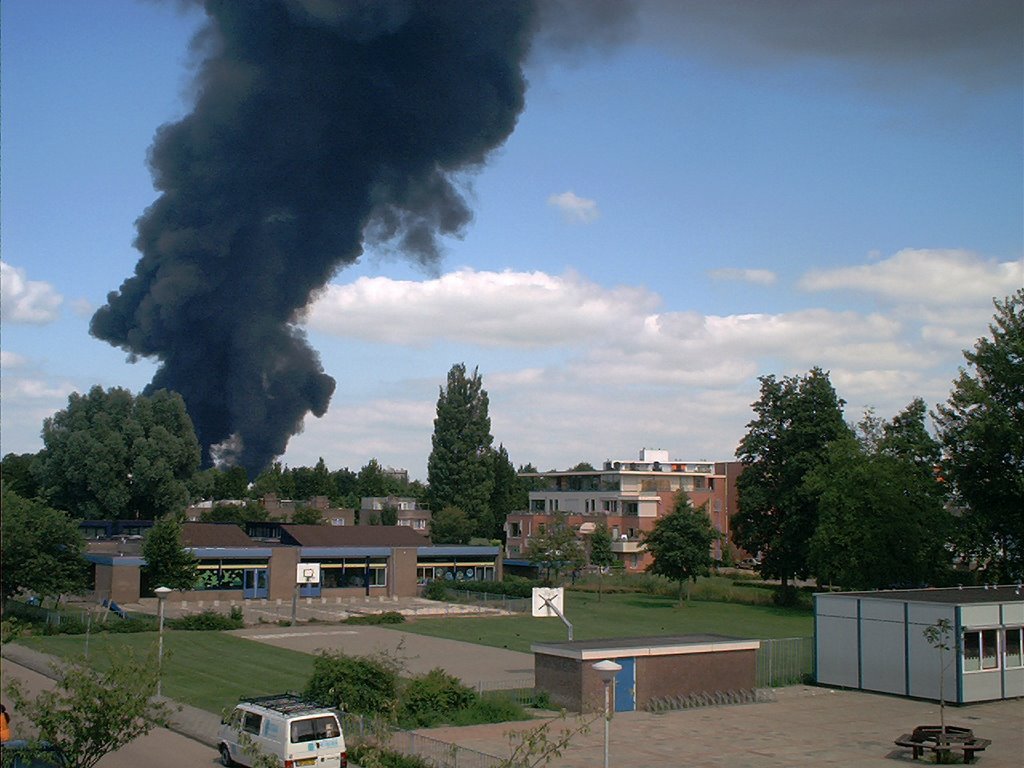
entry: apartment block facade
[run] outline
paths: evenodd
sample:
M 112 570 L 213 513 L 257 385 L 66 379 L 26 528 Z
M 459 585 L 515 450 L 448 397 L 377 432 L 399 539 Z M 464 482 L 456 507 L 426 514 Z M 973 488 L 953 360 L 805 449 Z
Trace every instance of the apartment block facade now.
M 612 550 L 626 571 L 643 571 L 652 561 L 642 541 L 643 534 L 653 529 L 657 521 L 672 511 L 678 492 L 686 492 L 695 507 L 705 506 L 714 527 L 727 543 L 731 533 L 730 520 L 736 509 L 736 479 L 742 470 L 741 462 L 686 461 L 670 459 L 667 450 L 644 449 L 640 451 L 638 460 L 607 460 L 601 469 L 578 471 L 557 471 L 522 474 L 538 488 L 529 493 L 529 509 L 508 515 L 505 523 L 506 539 L 505 556 L 507 562 L 525 559 L 530 539 L 558 520 L 573 527 L 583 541 L 603 521 L 612 534 Z M 732 545 L 715 542 L 714 557 L 721 560 L 723 547 Z

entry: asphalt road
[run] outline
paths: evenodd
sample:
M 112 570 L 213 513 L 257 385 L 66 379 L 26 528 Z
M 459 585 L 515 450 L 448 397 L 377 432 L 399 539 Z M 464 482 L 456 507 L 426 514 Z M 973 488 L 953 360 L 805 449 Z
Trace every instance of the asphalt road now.
M 158 728 L 119 750 L 104 757 L 98 764 L 98 768 L 134 768 L 141 766 L 148 768 L 181 768 L 194 766 L 202 768 L 219 764 L 217 752 L 210 747 L 181 735 L 162 728 Z M 2 677 L 4 685 L 11 679 L 20 679 L 31 695 L 53 686 L 53 681 L 39 674 L 5 659 L 2 666 Z M 10 705 L 8 698 L 4 694 L 3 701 L 12 716 L 11 725 L 13 738 L 22 738 L 32 735 L 26 730 L 29 726 Z

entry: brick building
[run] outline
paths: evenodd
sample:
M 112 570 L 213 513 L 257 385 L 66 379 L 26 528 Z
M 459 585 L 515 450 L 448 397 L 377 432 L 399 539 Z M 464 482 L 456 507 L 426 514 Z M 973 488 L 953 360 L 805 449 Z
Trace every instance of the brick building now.
M 727 543 L 731 532 L 730 520 L 736 509 L 736 479 L 742 470 L 741 462 L 722 462 L 670 460 L 667 450 L 642 449 L 638 460 L 608 461 L 598 470 L 522 473 L 522 477 L 532 482 L 536 489 L 529 492 L 529 509 L 508 515 L 505 523 L 506 539 L 505 557 L 508 563 L 523 560 L 531 538 L 560 517 L 584 539 L 603 521 L 612 534 L 612 550 L 626 571 L 643 571 L 652 561 L 641 540 L 643 534 L 653 529 L 656 522 L 672 511 L 678 491 L 686 492 L 695 508 L 705 504 L 713 525 Z M 722 558 L 722 542 L 715 542 L 713 555 L 717 560 Z

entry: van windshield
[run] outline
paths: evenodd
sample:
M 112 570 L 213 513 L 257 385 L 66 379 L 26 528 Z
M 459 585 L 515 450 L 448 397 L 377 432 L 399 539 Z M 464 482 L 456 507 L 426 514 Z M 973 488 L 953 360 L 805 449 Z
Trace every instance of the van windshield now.
M 292 721 L 290 728 L 290 739 L 292 743 L 301 743 L 338 737 L 341 733 L 336 717 L 326 715 Z

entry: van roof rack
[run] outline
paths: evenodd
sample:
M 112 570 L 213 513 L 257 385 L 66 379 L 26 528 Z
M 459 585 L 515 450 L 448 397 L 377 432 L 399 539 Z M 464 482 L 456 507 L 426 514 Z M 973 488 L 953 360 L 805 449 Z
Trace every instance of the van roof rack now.
M 329 708 L 315 701 L 305 698 L 299 694 L 291 692 L 260 696 L 246 696 L 240 697 L 240 702 L 254 704 L 284 714 L 293 714 Z

